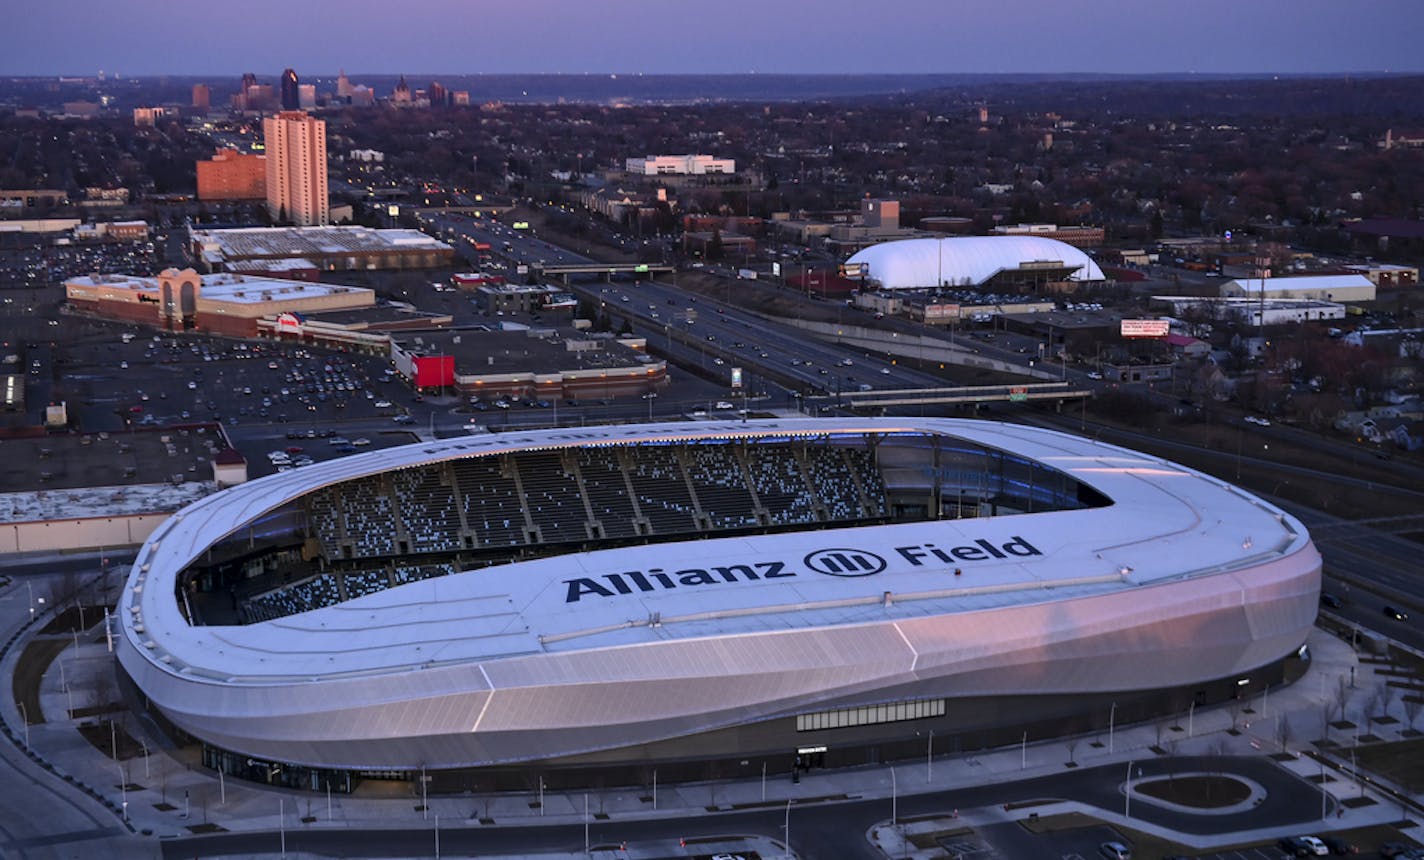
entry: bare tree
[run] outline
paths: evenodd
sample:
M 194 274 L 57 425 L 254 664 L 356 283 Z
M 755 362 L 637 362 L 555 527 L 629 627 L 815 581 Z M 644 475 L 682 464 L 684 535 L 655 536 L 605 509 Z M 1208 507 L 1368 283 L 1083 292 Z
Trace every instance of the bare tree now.
M 1424 701 L 1418 696 L 1413 695 L 1403 697 L 1403 706 L 1406 717 L 1408 730 L 1414 731 L 1416 722 L 1421 710 L 1424 709 Z
M 1075 754 L 1076 749 L 1082 738 L 1076 737 L 1069 738 L 1065 743 L 1069 756 L 1069 764 L 1076 765 Z
M 1349 697 L 1349 691 L 1350 689 L 1348 680 L 1342 674 L 1337 680 L 1337 684 L 1335 694 L 1335 701 L 1338 712 L 1338 719 L 1342 721 L 1345 719 L 1345 712 Z
M 1385 707 L 1385 696 L 1383 690 L 1377 688 L 1370 697 L 1365 707 L 1366 723 L 1366 734 L 1373 735 L 1373 723 L 1378 716 L 1382 716 L 1381 712 Z
M 1288 744 L 1291 738 L 1291 732 L 1289 718 L 1277 718 L 1276 738 L 1281 748 L 1281 753 L 1288 753 Z

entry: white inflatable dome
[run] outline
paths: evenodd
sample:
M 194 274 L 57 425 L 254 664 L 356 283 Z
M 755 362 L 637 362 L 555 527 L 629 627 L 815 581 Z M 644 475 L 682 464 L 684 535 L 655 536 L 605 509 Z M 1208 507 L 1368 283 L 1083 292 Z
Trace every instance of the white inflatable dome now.
M 945 285 L 981 285 L 1001 271 L 1019 269 L 1028 264 L 1060 263 L 1065 267 L 1078 267 L 1068 278 L 1074 281 L 1102 281 L 1106 278 L 1096 263 L 1081 250 L 1058 240 L 1028 236 L 983 236 L 979 237 L 921 238 L 882 243 L 862 250 L 848 259 L 847 264 L 861 263 L 868 267 L 868 278 L 879 282 L 884 289 L 927 289 Z

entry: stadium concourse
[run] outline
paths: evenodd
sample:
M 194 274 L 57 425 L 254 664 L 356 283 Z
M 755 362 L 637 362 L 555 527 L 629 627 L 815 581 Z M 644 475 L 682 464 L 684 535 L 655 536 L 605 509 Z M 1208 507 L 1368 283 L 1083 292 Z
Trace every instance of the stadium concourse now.
M 642 783 L 651 767 L 670 780 L 733 776 L 754 759 L 782 773 L 922 756 L 925 732 L 952 750 L 981 749 L 1141 720 L 1258 693 L 1304 672 L 1320 587 L 1320 559 L 1302 525 L 1279 509 L 1215 479 L 1153 457 L 1053 431 L 975 420 L 835 418 L 565 429 L 435 441 L 346 458 L 251 482 L 195 503 L 163 523 L 139 552 L 119 609 L 118 661 L 160 722 L 203 743 L 203 763 L 230 775 L 294 787 L 350 791 L 359 780 L 430 775 L 445 789 Z

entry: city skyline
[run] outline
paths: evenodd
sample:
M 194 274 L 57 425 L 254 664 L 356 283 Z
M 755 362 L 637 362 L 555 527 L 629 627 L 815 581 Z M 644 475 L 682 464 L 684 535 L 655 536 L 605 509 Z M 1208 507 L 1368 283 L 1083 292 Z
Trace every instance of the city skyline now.
M 334 75 L 338 68 L 368 74 L 721 74 L 944 73 L 1265 74 L 1424 73 L 1424 59 L 1411 42 L 1424 23 L 1424 7 L 1410 0 L 1370 0 L 1352 5 L 1316 0 L 1262 0 L 1252 3 L 1202 0 L 1187 7 L 1107 0 L 1086 5 L 1053 0 L 1024 0 L 1015 4 L 905 0 L 867 18 L 863 4 L 834 0 L 817 5 L 813 16 L 798 4 L 729 1 L 689 26 L 686 13 L 668 17 L 665 6 L 642 0 L 580 6 L 537 0 L 512 8 L 482 8 L 454 0 L 414 0 L 400 6 L 400 21 L 391 21 L 392 7 L 374 0 L 353 0 L 339 7 L 254 0 L 222 22 L 221 39 L 205 38 L 212 28 L 207 9 L 142 0 L 115 5 L 81 0 L 76 5 L 28 7 L 12 21 L 13 50 L 0 59 L 0 74 L 19 76 L 80 75 L 237 75 L 256 68 L 271 76 L 290 66 L 303 75 Z M 202 51 L 174 52 L 153 49 L 198 39 Z

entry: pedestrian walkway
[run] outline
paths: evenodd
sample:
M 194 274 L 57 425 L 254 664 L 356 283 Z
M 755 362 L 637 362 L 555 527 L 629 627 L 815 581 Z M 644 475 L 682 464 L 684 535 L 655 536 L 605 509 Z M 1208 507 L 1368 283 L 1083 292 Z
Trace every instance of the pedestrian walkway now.
M 588 792 L 429 797 L 428 804 L 391 784 L 369 786 L 353 795 L 323 795 L 269 788 L 221 776 L 201 765 L 193 748 L 174 750 L 163 736 L 128 713 L 118 713 L 109 739 L 86 740 L 76 728 L 110 716 L 91 712 L 114 697 L 113 663 L 101 625 L 66 643 L 41 678 L 39 698 L 43 714 L 31 716 L 26 738 L 16 731 L 17 739 L 79 790 L 90 790 L 109 800 L 137 832 L 163 837 L 225 831 L 287 832 L 325 828 L 435 828 L 472 828 L 698 816 L 698 832 L 716 831 L 710 813 L 763 806 L 786 809 L 794 830 L 795 806 L 846 798 L 886 798 L 1063 773 L 1071 761 L 1085 767 L 1151 759 L 1162 742 L 1161 725 L 1120 726 L 1100 737 L 1101 747 L 1078 738 L 962 755 L 942 755 L 874 770 L 811 771 L 795 783 L 784 774 L 742 781 L 658 786 L 651 797 L 646 787 L 615 788 Z M 1178 755 L 1260 755 L 1285 752 L 1281 766 L 1307 779 L 1322 780 L 1328 795 L 1321 830 L 1399 821 L 1402 804 L 1380 780 L 1357 780 L 1350 769 L 1349 746 L 1355 741 L 1339 729 L 1326 728 L 1339 746 L 1319 752 L 1309 743 L 1322 736 L 1322 715 L 1327 709 L 1363 719 L 1386 679 L 1371 662 L 1360 663 L 1350 645 L 1317 628 L 1309 643 L 1313 658 L 1308 674 L 1295 684 L 1263 694 L 1235 708 L 1215 707 L 1180 715 L 1171 746 Z M 1075 811 L 1203 849 L 1232 842 L 1285 835 L 1274 830 L 1209 838 L 1165 831 L 1122 812 L 1064 803 L 1033 807 L 1032 812 Z M 889 802 L 886 825 L 867 835 L 894 857 L 935 855 L 910 851 L 905 839 L 914 829 L 889 827 Z M 628 852 L 605 850 L 601 857 L 699 856 L 716 853 L 703 846 L 629 846 Z M 966 825 L 1028 816 L 1030 812 L 996 808 L 958 811 Z M 764 858 L 782 856 L 785 847 L 765 840 L 755 845 L 716 850 L 734 854 L 754 850 Z M 24 726 L 12 691 L 0 703 L 5 721 L 16 730 Z M 1386 724 L 1374 720 L 1375 734 L 1388 740 L 1406 735 L 1407 720 Z M 13 671 L 6 671 L 3 686 L 12 687 Z

